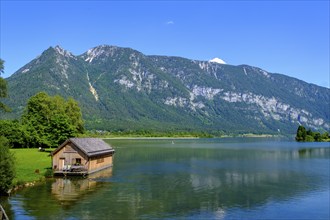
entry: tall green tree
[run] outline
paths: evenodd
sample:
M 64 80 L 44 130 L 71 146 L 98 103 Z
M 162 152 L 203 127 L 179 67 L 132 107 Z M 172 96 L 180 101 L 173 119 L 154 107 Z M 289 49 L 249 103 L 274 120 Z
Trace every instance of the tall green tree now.
M 1 76 L 0 78 L 0 98 L 4 98 L 7 97 L 8 93 L 7 92 L 7 83 Z M 5 104 L 0 101 L 0 110 L 9 111 L 11 110 L 5 105 Z M 1 58 L 0 61 L 0 76 L 4 71 L 4 62 Z
M 305 141 L 307 134 L 306 128 L 304 126 L 300 125 L 297 130 L 296 137 L 295 136 L 296 141 Z
M 76 136 L 84 132 L 83 125 L 82 114 L 77 102 L 71 98 L 67 101 L 63 98 L 59 96 L 50 96 L 44 92 L 40 92 L 29 99 L 25 110 L 22 116 L 22 124 L 28 134 L 27 142 L 28 142 L 30 146 L 39 147 L 55 147 L 64 142 L 67 138 Z
M 6 194 L 9 189 L 11 188 L 13 179 L 14 179 L 15 175 L 15 167 L 14 156 L 9 150 L 10 147 L 9 142 L 5 137 L 1 136 L 0 137 L 0 195 L 2 194 Z
M 14 156 L 12 154 L 9 150 L 10 144 L 9 146 L 9 142 L 1 133 L 0 138 L 0 194 L 5 194 L 10 187 L 15 176 Z M 7 96 L 7 86 L 6 81 L 2 78 L 0 76 L 0 98 L 3 98 Z M 1 102 L 0 103 L 0 111 L 8 111 L 9 109 L 8 107 Z M 2 74 L 4 70 L 4 62 L 1 58 L 0 61 L 0 74 Z
M 15 148 L 19 148 L 26 147 L 26 133 L 21 124 L 18 120 L 0 120 L 0 134 L 3 136 L 7 138 L 10 143 L 11 147 Z
M 67 100 L 65 112 L 68 116 L 70 121 L 70 123 L 78 133 L 84 133 L 84 124 L 82 118 L 82 114 L 79 106 L 77 101 L 71 97 Z

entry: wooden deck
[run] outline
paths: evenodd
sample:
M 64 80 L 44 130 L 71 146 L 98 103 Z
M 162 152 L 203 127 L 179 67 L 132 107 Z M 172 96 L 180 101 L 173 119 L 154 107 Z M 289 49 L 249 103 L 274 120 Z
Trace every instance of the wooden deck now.
M 88 171 L 73 172 L 69 171 L 54 171 L 54 175 L 57 176 L 81 176 L 88 175 Z
M 105 166 L 98 169 L 88 171 L 87 169 L 81 166 L 77 167 L 78 166 L 72 166 L 69 168 L 68 168 L 61 170 L 56 170 L 53 172 L 55 176 L 85 176 L 93 173 L 98 172 L 105 169 L 112 167 L 112 163 L 111 165 Z
M 56 170 L 54 171 L 54 175 L 58 175 L 69 176 L 67 175 L 76 176 L 83 176 L 88 174 L 88 170 L 84 166 L 68 165 L 70 166 L 66 166 L 64 169 L 60 170 Z

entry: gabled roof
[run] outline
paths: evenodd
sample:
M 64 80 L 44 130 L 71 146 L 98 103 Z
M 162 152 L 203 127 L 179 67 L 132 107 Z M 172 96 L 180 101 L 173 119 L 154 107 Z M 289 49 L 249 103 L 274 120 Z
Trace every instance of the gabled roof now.
M 67 140 L 55 150 L 52 154 L 53 156 L 57 152 L 64 146 L 68 143 L 70 142 L 72 143 L 79 149 L 89 157 L 105 154 L 111 153 L 115 151 L 113 148 L 101 139 L 99 138 L 71 138 Z

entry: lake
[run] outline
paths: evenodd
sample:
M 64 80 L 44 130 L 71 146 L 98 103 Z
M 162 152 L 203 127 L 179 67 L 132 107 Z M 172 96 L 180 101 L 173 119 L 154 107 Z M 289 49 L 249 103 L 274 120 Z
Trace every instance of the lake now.
M 190 139 L 128 140 L 105 140 L 113 145 L 116 151 L 113 168 L 105 170 L 85 178 L 58 178 L 39 185 L 21 190 L 7 199 L 2 198 L 2 203 L 11 219 L 329 219 L 329 191 L 330 143 L 298 143 L 272 138 L 224 138 L 222 139 Z

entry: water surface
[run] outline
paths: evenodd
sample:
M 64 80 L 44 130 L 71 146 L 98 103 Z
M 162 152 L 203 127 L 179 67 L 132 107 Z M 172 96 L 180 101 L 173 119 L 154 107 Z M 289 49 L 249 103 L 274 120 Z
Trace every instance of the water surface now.
M 115 147 L 114 167 L 87 178 L 59 179 L 52 180 L 38 186 L 24 189 L 2 202 L 8 211 L 8 215 L 13 219 L 173 219 L 329 219 L 329 170 L 330 148 L 329 143 L 300 143 L 271 139 L 238 138 L 220 139 L 160 140 L 106 140 Z

